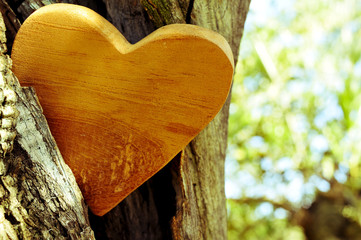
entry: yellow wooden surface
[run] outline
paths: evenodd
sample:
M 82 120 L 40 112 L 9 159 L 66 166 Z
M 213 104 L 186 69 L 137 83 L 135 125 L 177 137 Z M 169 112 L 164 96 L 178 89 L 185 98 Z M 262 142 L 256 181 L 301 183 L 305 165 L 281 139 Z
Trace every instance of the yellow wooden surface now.
M 164 166 L 196 136 L 213 118 L 221 108 L 229 92 L 233 73 L 233 58 L 230 47 L 222 36 L 209 30 L 190 25 L 170 25 L 159 29 L 135 45 L 129 44 L 116 28 L 95 12 L 83 7 L 66 4 L 54 4 L 40 9 L 27 19 L 17 34 L 12 50 L 13 70 L 23 86 L 33 86 L 37 93 L 52 133 L 65 160 L 72 170 L 81 189 L 85 199 L 94 214 L 103 216 L 134 190 Z

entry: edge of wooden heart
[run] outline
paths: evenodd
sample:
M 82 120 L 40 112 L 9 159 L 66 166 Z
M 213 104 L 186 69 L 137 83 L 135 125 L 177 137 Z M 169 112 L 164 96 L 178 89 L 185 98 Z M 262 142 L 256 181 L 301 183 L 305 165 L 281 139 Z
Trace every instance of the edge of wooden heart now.
M 64 17 L 64 14 L 82 21 L 88 26 L 92 28 L 110 42 L 122 54 L 126 54 L 144 46 L 151 42 L 166 39 L 176 39 L 189 38 L 191 37 L 205 41 L 214 45 L 220 49 L 228 60 L 233 70 L 234 68 L 234 61 L 232 52 L 230 46 L 223 36 L 210 30 L 193 25 L 185 24 L 174 24 L 163 27 L 155 31 L 137 43 L 131 45 L 125 38 L 114 26 L 101 16 L 92 10 L 85 7 L 69 4 L 59 3 L 46 6 L 41 8 L 35 12 L 25 21 L 24 25 L 33 21 L 37 21 L 37 18 L 44 17 L 41 15 L 47 15 L 47 17 L 53 17 L 60 16 Z M 96 215 L 102 216 L 108 211 L 96 211 Z M 231 79 L 229 79 L 229 88 L 231 84 Z M 217 108 L 220 109 L 223 103 Z M 145 181 L 149 179 L 150 175 Z M 168 163 L 167 161 L 164 165 Z
M 84 19 L 78 19 L 86 22 L 98 32 L 102 34 L 105 38 L 109 40 L 120 53 L 125 54 L 134 51 L 134 50 L 143 46 L 150 42 L 165 39 L 169 39 L 174 38 L 179 39 L 183 37 L 192 37 L 207 41 L 219 47 L 224 52 L 233 68 L 234 68 L 234 59 L 232 51 L 226 39 L 221 35 L 211 30 L 194 25 L 188 24 L 172 24 L 159 28 L 145 38 L 134 44 L 129 43 L 123 35 L 107 20 L 97 13 L 90 9 L 82 6 L 64 3 L 57 3 L 42 7 L 29 16 L 27 20 L 24 24 L 41 15 L 50 13 L 55 15 L 58 14 L 60 15 L 66 13 L 67 15 L 82 16 Z

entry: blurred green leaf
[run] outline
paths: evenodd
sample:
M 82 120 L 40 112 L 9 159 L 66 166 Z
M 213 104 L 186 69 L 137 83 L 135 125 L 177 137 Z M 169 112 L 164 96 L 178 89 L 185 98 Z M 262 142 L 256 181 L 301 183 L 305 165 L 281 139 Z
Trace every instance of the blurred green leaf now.
M 288 1 L 252 0 L 244 37 L 241 44 L 239 60 L 236 67 L 230 112 L 229 137 L 229 146 L 226 167 L 226 191 L 228 199 L 229 239 L 306 239 L 299 225 L 301 221 L 298 212 L 311 206 L 319 193 L 333 191 L 336 182 L 354 193 L 352 206 L 360 210 L 361 198 L 358 193 L 361 189 L 361 89 L 361 2 L 356 0 Z M 268 205 L 272 207 L 271 214 L 263 214 Z M 358 218 L 349 214 L 353 211 L 345 209 L 345 215 Z

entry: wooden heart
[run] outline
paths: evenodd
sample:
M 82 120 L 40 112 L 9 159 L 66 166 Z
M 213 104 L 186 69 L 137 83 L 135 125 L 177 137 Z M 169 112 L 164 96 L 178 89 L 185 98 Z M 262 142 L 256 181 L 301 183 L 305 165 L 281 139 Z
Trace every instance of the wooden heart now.
M 13 69 L 22 84 L 35 87 L 38 96 L 52 133 L 65 160 L 72 170 L 87 203 L 94 214 L 101 216 L 108 212 L 129 194 L 163 167 L 180 151 L 211 121 L 221 108 L 229 92 L 233 73 L 233 58 L 229 45 L 222 36 L 209 30 L 190 25 L 172 25 L 161 28 L 134 45 L 128 43 L 115 27 L 93 11 L 83 7 L 67 4 L 54 4 L 40 9 L 27 19 L 17 34 L 12 51 Z

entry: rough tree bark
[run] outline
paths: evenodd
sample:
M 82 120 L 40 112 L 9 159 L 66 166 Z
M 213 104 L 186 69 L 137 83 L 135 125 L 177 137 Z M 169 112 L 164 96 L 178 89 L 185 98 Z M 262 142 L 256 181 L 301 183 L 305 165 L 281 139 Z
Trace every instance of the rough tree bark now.
M 21 88 L 10 71 L 10 62 L 3 60 L 6 71 L 18 96 L 17 106 L 20 112 L 17 127 L 17 134 L 13 152 L 2 159 L 7 169 L 0 177 L 0 236 L 6 239 L 30 238 L 39 239 L 93 239 L 94 235 L 98 239 L 226 239 L 226 213 L 224 189 L 224 164 L 227 136 L 229 99 L 215 119 L 180 153 L 163 169 L 129 196 L 110 212 L 102 217 L 97 217 L 89 213 L 71 172 L 63 161 L 49 130 L 34 91 L 30 88 Z M 211 29 L 223 35 L 230 44 L 236 59 L 250 0 L 181 0 L 97 0 L 65 0 L 61 2 L 80 4 L 92 8 L 113 23 L 131 43 L 135 43 L 159 27 L 173 23 L 185 23 L 194 24 Z M 48 0 L 25 0 L 24 2 L 12 0 L 0 0 L 3 15 L 8 29 L 8 46 L 11 46 L 13 35 L 18 28 L 17 18 L 22 22 L 36 8 L 53 2 Z M 2 54 L 2 59 L 8 59 Z

